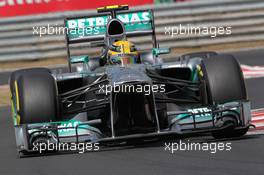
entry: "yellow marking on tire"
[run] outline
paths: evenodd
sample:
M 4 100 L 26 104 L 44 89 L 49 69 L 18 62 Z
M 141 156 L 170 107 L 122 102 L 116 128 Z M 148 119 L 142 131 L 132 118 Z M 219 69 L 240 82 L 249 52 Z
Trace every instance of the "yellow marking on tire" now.
M 16 117 L 17 125 L 20 125 L 20 122 L 21 118 L 19 114 L 18 113 Z
M 14 124 L 15 125 L 17 125 L 17 116 L 16 118 L 17 115 L 14 108 L 14 101 L 11 97 L 11 106 L 12 116 Z
M 18 112 L 19 110 L 19 97 L 18 88 L 17 81 L 15 81 L 15 86 L 16 100 L 16 106 Z
M 200 65 L 197 65 L 197 71 L 200 76 L 203 77 L 203 73 Z

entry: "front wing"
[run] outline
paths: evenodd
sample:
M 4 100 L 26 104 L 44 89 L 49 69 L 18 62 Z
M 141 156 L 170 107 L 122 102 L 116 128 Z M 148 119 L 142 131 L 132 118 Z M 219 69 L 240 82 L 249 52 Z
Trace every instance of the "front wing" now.
M 249 128 L 251 119 L 250 106 L 250 101 L 243 101 L 239 102 L 234 102 L 216 106 L 192 109 L 189 109 L 185 111 L 176 111 L 167 113 L 168 116 L 173 116 L 170 126 L 168 128 L 160 130 L 158 128 L 155 132 L 117 136 L 106 136 L 100 132 L 100 130 L 92 126 L 89 121 L 84 121 L 72 120 L 65 122 L 57 122 L 34 124 L 15 125 L 16 144 L 19 152 L 34 152 L 33 147 L 34 138 L 41 136 L 56 144 L 61 143 L 99 143 L 101 144 L 115 142 L 115 143 L 125 141 L 132 139 L 143 139 L 159 137 L 166 135 L 187 136 L 191 134 L 206 133 L 210 133 L 210 132 L 223 129 L 228 126 L 221 125 L 221 119 L 225 117 L 228 113 L 236 114 L 239 123 L 236 129 Z M 200 110 L 202 109 L 208 109 L 206 110 Z

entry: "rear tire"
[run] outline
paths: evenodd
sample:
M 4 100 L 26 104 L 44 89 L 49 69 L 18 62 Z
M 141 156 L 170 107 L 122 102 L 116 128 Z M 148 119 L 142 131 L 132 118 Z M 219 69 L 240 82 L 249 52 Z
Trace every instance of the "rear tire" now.
M 52 75 L 47 71 L 43 69 L 43 70 L 34 69 L 34 70 L 23 71 L 17 72 L 11 76 L 10 81 L 10 86 L 12 94 L 12 102 L 14 105 L 15 110 L 19 119 L 17 124 L 21 124 L 38 123 L 56 121 L 58 112 L 57 88 L 56 83 Z

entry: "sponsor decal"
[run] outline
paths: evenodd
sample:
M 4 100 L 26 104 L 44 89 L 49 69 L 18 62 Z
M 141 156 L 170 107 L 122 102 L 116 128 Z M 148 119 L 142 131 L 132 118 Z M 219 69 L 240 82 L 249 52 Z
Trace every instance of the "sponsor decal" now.
M 195 119 L 196 122 L 200 122 L 212 120 L 212 116 L 211 114 L 212 110 L 208 108 L 204 107 L 205 108 L 200 108 L 188 109 L 187 111 L 193 114 L 197 114 L 198 115 L 194 115 Z M 178 120 L 180 120 L 177 122 L 181 124 L 186 123 L 193 123 L 193 116 L 189 116 L 189 114 L 180 114 L 178 115 L 171 121 L 174 122 Z
M 200 115 L 195 115 L 195 117 L 198 117 L 211 116 L 211 112 L 210 114 L 211 110 L 212 109 L 204 108 L 197 108 L 193 109 L 189 109 L 188 112 L 190 112 L 194 114 L 198 114 Z M 204 114 L 199 114 L 199 113 L 203 113 Z
M 59 129 L 58 131 L 59 133 L 63 133 L 75 131 L 76 130 L 72 127 L 75 127 L 79 124 L 81 123 L 78 121 L 68 121 L 70 122 L 65 122 L 60 124 L 58 127 L 58 128 L 62 128 L 64 129 Z
M 68 20 L 66 24 L 67 29 L 69 29 L 68 33 L 70 39 L 77 39 L 79 38 L 92 36 L 93 37 L 96 35 L 105 35 L 106 31 L 106 26 L 108 21 L 110 17 L 110 15 L 105 15 L 103 16 L 91 17 L 76 19 Z M 152 29 L 152 25 L 151 22 L 152 15 L 150 11 L 142 11 L 144 12 L 131 13 L 119 14 L 118 13 L 117 18 L 124 23 L 125 31 L 128 32 L 143 31 Z
M 72 20 L 67 21 L 67 24 L 68 28 L 72 29 L 77 28 L 94 27 L 105 26 L 110 16 L 102 16 L 98 17 L 84 18 L 80 19 Z M 121 14 L 117 15 L 117 18 L 124 23 L 137 23 L 145 21 L 150 21 L 150 13 L 148 12 L 140 12 L 138 13 L 133 13 Z

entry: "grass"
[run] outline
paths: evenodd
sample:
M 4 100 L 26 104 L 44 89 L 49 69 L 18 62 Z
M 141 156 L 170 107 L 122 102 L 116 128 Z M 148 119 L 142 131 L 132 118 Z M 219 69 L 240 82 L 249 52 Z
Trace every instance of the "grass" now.
M 10 97 L 9 86 L 7 85 L 3 85 L 5 86 L 0 86 L 0 106 L 6 106 L 10 105 Z

